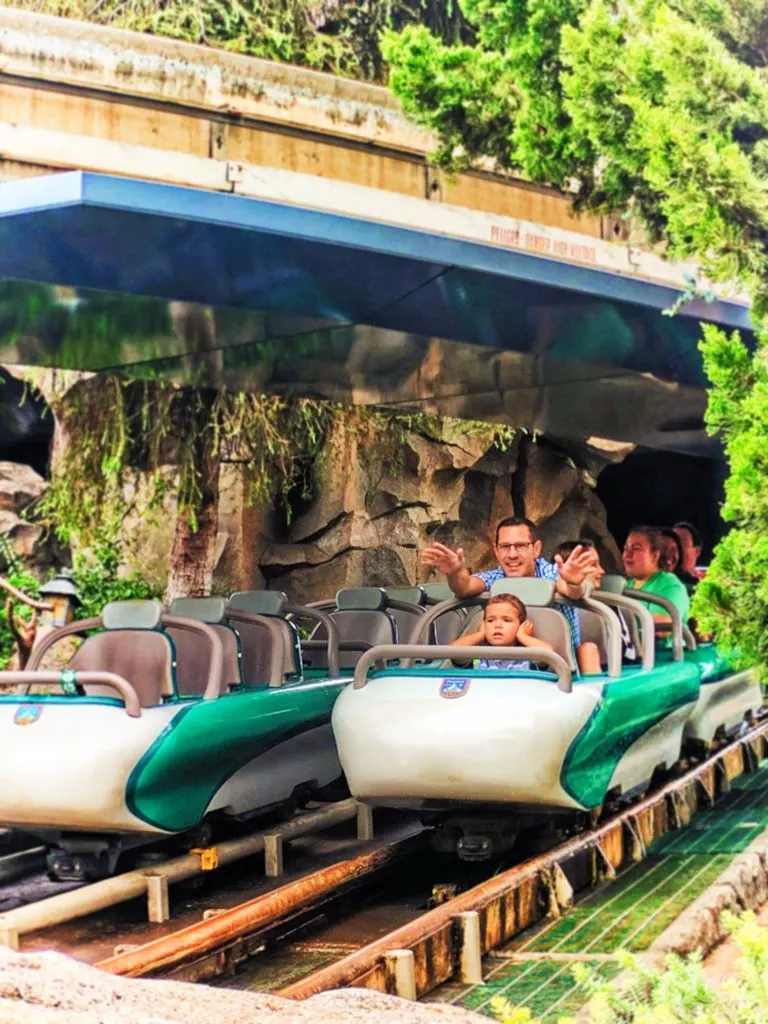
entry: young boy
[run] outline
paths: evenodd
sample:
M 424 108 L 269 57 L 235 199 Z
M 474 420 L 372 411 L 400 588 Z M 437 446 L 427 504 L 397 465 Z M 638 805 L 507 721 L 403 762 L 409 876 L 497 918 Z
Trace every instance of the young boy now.
M 519 646 L 541 648 L 553 650 L 552 645 L 533 636 L 533 624 L 528 620 L 525 606 L 519 598 L 510 594 L 497 594 L 489 598 L 485 607 L 483 621 L 477 629 L 454 640 L 451 645 L 459 647 L 484 646 Z M 516 671 L 532 669 L 531 661 L 488 659 L 477 659 L 474 667 L 485 669 L 510 670 Z

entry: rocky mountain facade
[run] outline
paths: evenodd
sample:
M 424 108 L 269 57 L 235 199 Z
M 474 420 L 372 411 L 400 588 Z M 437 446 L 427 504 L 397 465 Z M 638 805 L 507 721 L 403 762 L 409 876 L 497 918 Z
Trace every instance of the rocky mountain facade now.
M 430 574 L 419 563 L 419 550 L 433 539 L 463 549 L 472 570 L 492 565 L 494 524 L 508 515 L 525 515 L 540 526 L 546 555 L 562 540 L 584 536 L 595 541 L 608 567 L 615 568 L 620 554 L 607 528 L 605 510 L 594 489 L 602 468 L 621 460 L 633 447 L 593 439 L 580 443 L 520 432 L 502 448 L 493 442 L 493 431 L 458 420 L 445 420 L 438 429 L 407 432 L 391 450 L 362 437 L 341 420 L 328 440 L 324 455 L 314 468 L 313 496 L 290 511 L 247 507 L 236 467 L 223 467 L 214 588 L 217 592 L 263 587 L 286 591 L 293 600 L 310 601 L 334 594 L 340 587 L 356 585 L 405 585 L 426 581 Z M 0 532 L 27 566 L 40 570 L 69 559 L 66 553 L 56 549 L 42 527 L 26 517 L 47 486 L 44 477 L 22 462 L 0 462 Z M 162 583 L 166 577 L 174 523 L 173 507 L 149 518 L 137 513 L 126 526 L 124 549 L 128 564 Z

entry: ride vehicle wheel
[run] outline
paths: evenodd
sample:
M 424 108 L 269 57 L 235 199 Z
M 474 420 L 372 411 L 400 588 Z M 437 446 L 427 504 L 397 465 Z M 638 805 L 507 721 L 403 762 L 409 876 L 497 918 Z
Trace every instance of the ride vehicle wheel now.
M 108 850 L 99 853 L 85 852 L 72 852 L 59 848 L 53 848 L 46 853 L 46 867 L 49 880 L 61 882 L 79 882 L 84 883 L 100 881 L 113 875 L 117 860 L 117 856 L 112 856 Z

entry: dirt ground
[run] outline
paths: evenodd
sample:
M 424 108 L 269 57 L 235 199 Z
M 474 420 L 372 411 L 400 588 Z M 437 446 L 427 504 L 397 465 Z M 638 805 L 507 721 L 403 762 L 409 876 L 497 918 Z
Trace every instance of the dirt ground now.
M 735 964 L 739 957 L 739 951 L 732 939 L 727 939 L 716 947 L 704 962 L 704 971 L 707 982 L 714 988 L 719 988 L 724 980 L 735 975 Z M 764 928 L 768 928 L 768 904 L 764 904 L 756 914 L 758 923 Z
M 488 1024 L 488 1019 L 460 1008 L 407 1002 L 394 997 L 358 989 L 326 993 L 300 1003 L 261 993 L 226 990 L 171 981 L 134 980 L 118 978 L 57 953 L 17 954 L 0 946 L 0 1024 L 211 1024 L 345 1024 L 475 1024 Z

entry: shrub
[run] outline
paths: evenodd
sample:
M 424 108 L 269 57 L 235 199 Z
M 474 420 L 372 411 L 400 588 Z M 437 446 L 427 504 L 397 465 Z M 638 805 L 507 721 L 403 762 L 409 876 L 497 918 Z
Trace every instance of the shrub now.
M 663 971 L 647 967 L 630 953 L 619 953 L 618 959 L 625 972 L 621 984 L 607 982 L 585 964 L 575 965 L 574 973 L 588 1000 L 583 1019 L 592 1024 L 738 1024 L 764 1024 L 768 1019 L 768 931 L 758 924 L 753 913 L 745 913 L 739 918 L 725 912 L 723 920 L 740 952 L 733 976 L 725 980 L 718 992 L 709 986 L 704 975 L 701 954 L 695 953 L 686 958 L 675 955 L 667 957 Z M 538 1024 L 527 1008 L 513 1006 L 502 998 L 496 998 L 490 1005 L 500 1024 Z

